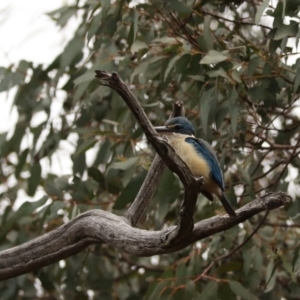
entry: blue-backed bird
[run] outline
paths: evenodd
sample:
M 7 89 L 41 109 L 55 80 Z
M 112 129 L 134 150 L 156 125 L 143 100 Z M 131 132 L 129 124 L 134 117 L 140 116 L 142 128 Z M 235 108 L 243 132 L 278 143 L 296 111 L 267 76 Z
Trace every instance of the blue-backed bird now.
M 211 146 L 204 140 L 196 138 L 193 126 L 185 117 L 175 117 L 167 121 L 164 126 L 155 127 L 156 131 L 166 135 L 169 142 L 177 154 L 187 165 L 196 178 L 203 177 L 204 181 L 200 191 L 205 197 L 211 201 L 213 200 L 213 194 L 215 194 L 220 200 L 229 216 L 233 217 L 237 215 L 228 201 L 224 192 L 224 182 L 222 172 L 216 155 Z

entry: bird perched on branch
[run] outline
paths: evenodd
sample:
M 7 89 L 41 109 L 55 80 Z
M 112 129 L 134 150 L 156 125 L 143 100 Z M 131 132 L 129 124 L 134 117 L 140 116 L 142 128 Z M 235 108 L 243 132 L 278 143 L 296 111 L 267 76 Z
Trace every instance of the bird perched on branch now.
M 213 201 L 213 193 L 218 197 L 228 214 L 232 217 L 236 216 L 235 212 L 228 201 L 224 192 L 224 182 L 222 172 L 215 153 L 209 144 L 204 140 L 196 138 L 193 126 L 185 117 L 175 117 L 166 122 L 165 126 L 154 127 L 158 133 L 162 133 L 166 135 L 170 144 L 171 144 L 177 154 L 187 165 L 190 169 L 193 175 L 197 178 L 203 176 L 204 182 L 201 188 L 201 192 L 208 200 Z

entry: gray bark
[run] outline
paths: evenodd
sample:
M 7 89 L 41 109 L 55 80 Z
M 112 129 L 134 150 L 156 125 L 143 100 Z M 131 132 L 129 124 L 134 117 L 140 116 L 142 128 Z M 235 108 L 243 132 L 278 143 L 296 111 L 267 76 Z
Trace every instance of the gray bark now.
M 157 231 L 149 231 L 132 227 L 125 218 L 113 214 L 102 210 L 92 210 L 78 216 L 66 224 L 42 236 L 16 247 L 0 252 L 0 280 L 6 279 L 29 272 L 58 261 L 81 251 L 89 245 L 96 243 L 106 243 L 120 250 L 132 255 L 141 256 L 148 256 L 174 252 L 183 248 L 199 240 L 228 229 L 263 211 L 275 209 L 288 203 L 292 198 L 281 192 L 268 194 L 264 197 L 252 201 L 236 211 L 237 216 L 233 218 L 226 215 L 219 215 L 197 222 L 190 234 L 180 241 L 175 241 L 171 238 L 177 230 L 177 226 L 172 226 L 163 230 Z

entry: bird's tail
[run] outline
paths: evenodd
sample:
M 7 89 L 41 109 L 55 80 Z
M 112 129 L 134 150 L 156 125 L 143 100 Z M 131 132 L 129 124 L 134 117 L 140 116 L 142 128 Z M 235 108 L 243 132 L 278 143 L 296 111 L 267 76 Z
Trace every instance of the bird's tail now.
M 234 217 L 236 216 L 236 214 L 229 202 L 224 192 L 222 190 L 222 194 L 219 198 L 222 204 L 229 216 Z

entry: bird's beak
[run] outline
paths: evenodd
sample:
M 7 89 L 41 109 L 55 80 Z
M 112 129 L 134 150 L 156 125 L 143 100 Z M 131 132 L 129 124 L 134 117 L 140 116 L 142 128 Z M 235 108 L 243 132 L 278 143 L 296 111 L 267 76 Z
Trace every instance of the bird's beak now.
M 158 126 L 153 128 L 159 133 L 168 133 L 176 131 L 173 129 L 175 128 L 169 128 L 165 126 Z

